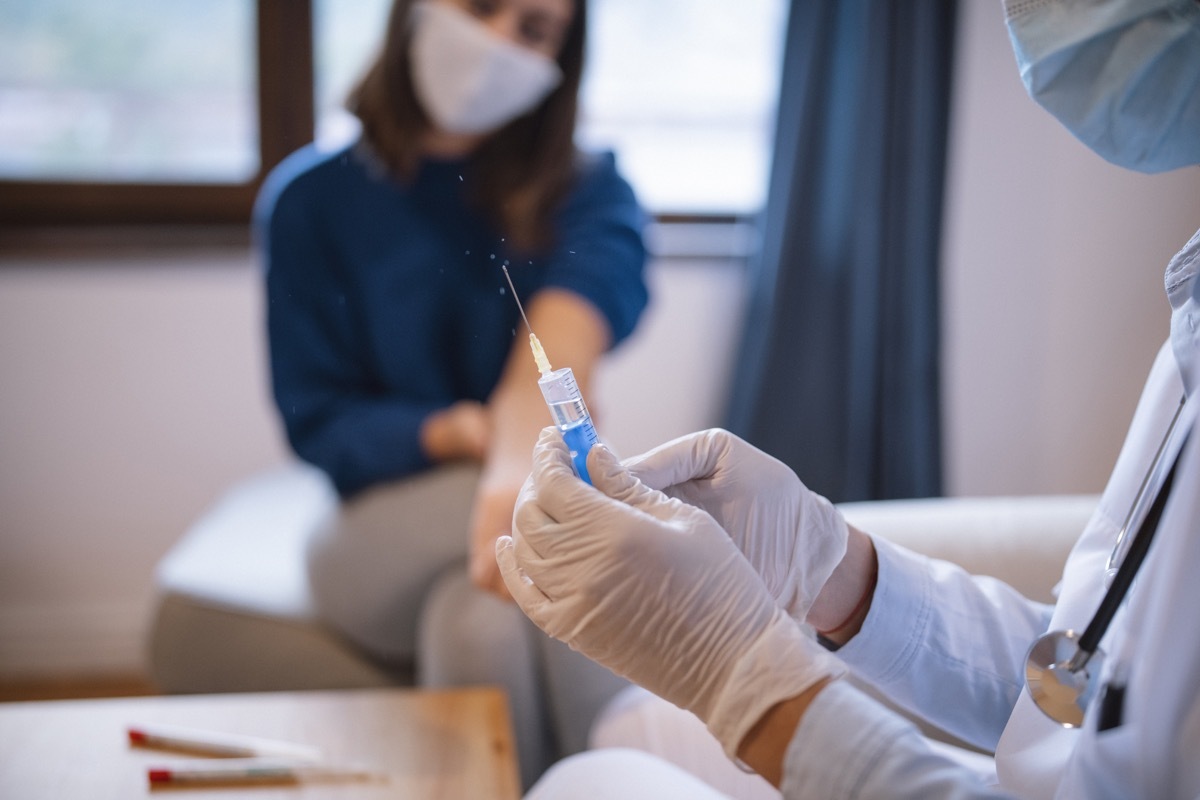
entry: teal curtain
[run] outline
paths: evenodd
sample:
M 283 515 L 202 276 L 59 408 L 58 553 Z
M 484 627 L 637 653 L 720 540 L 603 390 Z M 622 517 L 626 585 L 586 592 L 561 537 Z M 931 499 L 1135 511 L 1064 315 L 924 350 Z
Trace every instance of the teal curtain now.
M 793 0 L 789 15 L 773 161 L 766 208 L 761 220 L 762 250 L 751 272 L 750 302 L 727 424 L 730 429 L 790 465 L 808 486 L 836 501 L 929 496 L 941 493 L 938 267 L 955 19 L 955 0 Z

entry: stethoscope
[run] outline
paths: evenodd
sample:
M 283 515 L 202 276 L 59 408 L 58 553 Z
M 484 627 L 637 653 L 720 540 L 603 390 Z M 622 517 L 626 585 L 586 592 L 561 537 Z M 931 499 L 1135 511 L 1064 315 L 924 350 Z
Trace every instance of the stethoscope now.
M 1026 688 L 1037 707 L 1053 720 L 1069 728 L 1080 727 L 1086 710 L 1097 692 L 1098 682 L 1091 681 L 1092 674 L 1100 674 L 1105 656 L 1099 644 L 1127 593 L 1149 549 L 1174 478 L 1175 468 L 1173 464 L 1135 536 L 1128 535 L 1164 458 L 1187 399 L 1185 394 L 1181 399 L 1168 428 L 1140 485 L 1106 564 L 1105 575 L 1111 582 L 1096 612 L 1081 635 L 1072 629 L 1051 631 L 1036 639 L 1026 656 Z M 1111 686 L 1106 690 L 1113 693 L 1123 692 L 1123 687 Z

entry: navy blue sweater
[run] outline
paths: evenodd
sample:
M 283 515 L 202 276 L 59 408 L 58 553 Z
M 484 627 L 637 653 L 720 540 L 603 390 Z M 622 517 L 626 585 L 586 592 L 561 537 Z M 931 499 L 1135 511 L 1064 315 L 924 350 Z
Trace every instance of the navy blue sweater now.
M 389 178 L 355 147 L 324 154 L 311 146 L 294 153 L 270 174 L 254 210 L 256 235 L 266 266 L 267 319 L 273 392 L 292 447 L 299 456 L 325 470 L 343 496 L 430 467 L 418 444 L 418 428 L 428 414 L 462 399 L 485 401 L 496 385 L 518 329 L 519 316 L 500 267 L 506 262 L 520 297 L 526 305 L 541 288 L 568 289 L 592 303 L 609 323 L 613 345 L 631 332 L 648 300 L 644 280 L 643 214 L 610 155 L 591 157 L 581 164 L 578 180 L 555 219 L 555 247 L 543 258 L 516 255 L 488 221 L 467 206 L 464 197 L 470 178 L 464 161 L 427 161 L 410 185 Z

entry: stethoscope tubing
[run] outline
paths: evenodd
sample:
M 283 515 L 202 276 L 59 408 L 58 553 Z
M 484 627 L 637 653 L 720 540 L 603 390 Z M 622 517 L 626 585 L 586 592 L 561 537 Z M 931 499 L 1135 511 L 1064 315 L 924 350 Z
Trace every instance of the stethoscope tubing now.
M 1122 546 L 1161 467 L 1188 398 L 1184 395 L 1141 483 L 1118 536 L 1105 571 L 1112 579 L 1082 636 L 1071 630 L 1050 631 L 1035 639 L 1026 655 L 1025 687 L 1036 706 L 1053 720 L 1068 727 L 1079 727 L 1083 722 L 1086 710 L 1096 696 L 1091 672 L 1103 670 L 1104 655 L 1099 645 L 1132 586 L 1151 546 L 1169 498 L 1181 452 L 1191 433 L 1189 424 L 1150 506 L 1127 547 Z M 1101 720 L 1109 727 L 1119 724 L 1123 685 L 1109 683 L 1101 695 Z M 1088 668 L 1090 661 L 1099 664 L 1094 671 Z M 1119 560 L 1118 568 L 1112 569 L 1113 560 Z
M 1149 550 L 1171 490 L 1178 460 L 1171 466 L 1155 499 L 1118 570 L 1095 613 L 1078 642 L 1076 655 L 1071 659 L 1069 667 L 1073 672 L 1083 667 L 1095 652 L 1132 584 Z
M 1114 579 L 1120 565 L 1124 562 L 1128 554 L 1124 552 L 1131 544 L 1127 542 L 1128 535 L 1146 494 L 1170 443 L 1172 435 L 1187 403 L 1186 394 L 1181 397 L 1163 438 L 1152 459 L 1151 468 L 1147 470 L 1135 495 L 1134 501 L 1131 505 L 1116 538 L 1115 544 L 1106 564 L 1106 575 Z

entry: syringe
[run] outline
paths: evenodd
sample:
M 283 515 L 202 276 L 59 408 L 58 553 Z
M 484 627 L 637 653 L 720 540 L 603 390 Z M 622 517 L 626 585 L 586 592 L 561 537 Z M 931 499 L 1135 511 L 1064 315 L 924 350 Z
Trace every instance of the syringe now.
M 507 269 L 501 265 L 521 314 L 529 331 L 529 342 L 538 369 L 541 374 L 538 384 L 551 413 L 554 424 L 558 427 L 569 450 L 573 469 L 577 476 L 587 483 L 591 484 L 586 465 L 587 454 L 598 439 L 591 418 L 570 367 L 553 370 L 543 348 L 530 326 Z

